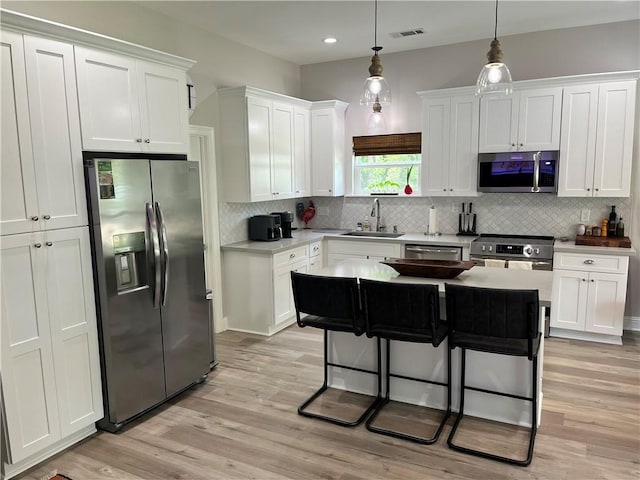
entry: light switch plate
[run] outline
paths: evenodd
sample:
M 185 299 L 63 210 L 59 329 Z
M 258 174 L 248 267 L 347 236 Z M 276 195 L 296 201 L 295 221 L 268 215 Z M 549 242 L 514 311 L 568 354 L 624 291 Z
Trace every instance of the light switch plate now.
M 590 218 L 590 210 L 588 209 L 581 209 L 580 216 L 580 221 L 583 222 L 589 222 Z

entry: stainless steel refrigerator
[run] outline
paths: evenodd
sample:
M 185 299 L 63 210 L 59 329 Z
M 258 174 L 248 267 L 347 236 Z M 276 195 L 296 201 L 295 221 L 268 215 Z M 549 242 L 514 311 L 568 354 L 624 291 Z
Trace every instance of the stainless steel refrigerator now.
M 204 255 L 198 163 L 187 161 L 185 156 L 132 155 L 85 152 L 84 157 L 98 318 L 105 418 L 97 423 L 99 427 L 111 431 L 118 431 L 123 425 L 205 378 L 210 369 L 211 351 L 210 346 L 211 330 L 204 269 Z

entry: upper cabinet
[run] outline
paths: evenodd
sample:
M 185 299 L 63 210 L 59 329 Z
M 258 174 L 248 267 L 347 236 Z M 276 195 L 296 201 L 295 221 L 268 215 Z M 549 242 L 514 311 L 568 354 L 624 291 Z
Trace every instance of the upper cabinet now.
M 311 114 L 312 196 L 328 196 L 332 197 L 344 195 L 345 141 L 345 114 L 348 104 L 337 100 L 314 102 Z
M 636 90 L 637 80 L 569 86 L 564 89 L 558 196 L 597 197 L 628 197 L 630 193 Z
M 188 154 L 188 113 L 186 72 L 178 68 L 84 47 L 76 47 L 75 51 L 82 133 L 82 142 L 84 150 L 103 151 L 169 153 Z
M 440 92 L 419 92 L 423 102 L 422 164 L 423 168 L 422 189 L 424 195 L 435 196 L 477 196 L 477 168 L 479 101 L 472 91 L 466 92 L 458 89 L 448 94 Z
M 562 103 L 562 87 L 515 90 L 512 96 L 505 98 L 498 98 L 482 97 L 480 105 L 480 127 L 479 152 L 486 153 L 520 151 L 558 150 L 560 143 L 560 123 Z
M 87 225 L 87 219 L 82 162 L 82 153 L 74 68 L 73 45 L 2 30 L 2 82 L 2 126 L 0 234 L 4 235 Z
M 310 118 L 310 109 L 296 106 L 294 106 L 294 189 L 296 197 L 303 197 L 311 195 L 311 141 Z

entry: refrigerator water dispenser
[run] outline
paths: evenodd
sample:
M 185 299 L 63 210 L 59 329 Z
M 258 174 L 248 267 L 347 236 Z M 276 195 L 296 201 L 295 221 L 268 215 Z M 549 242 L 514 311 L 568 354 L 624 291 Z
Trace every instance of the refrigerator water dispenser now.
M 145 241 L 145 236 L 144 232 L 134 232 L 136 233 L 119 234 L 113 236 L 114 251 L 117 287 L 118 293 L 126 293 L 127 291 L 136 290 L 147 285 L 145 264 L 146 260 Z

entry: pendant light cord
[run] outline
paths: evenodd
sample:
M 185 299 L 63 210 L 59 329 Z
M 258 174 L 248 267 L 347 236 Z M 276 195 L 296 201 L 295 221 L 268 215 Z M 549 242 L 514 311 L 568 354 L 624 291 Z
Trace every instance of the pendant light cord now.
M 377 47 L 377 0 L 375 0 L 374 3 L 374 47 Z
M 495 19 L 494 36 L 494 40 L 498 39 L 497 38 L 497 32 L 498 14 L 498 0 L 496 0 L 496 4 Z

